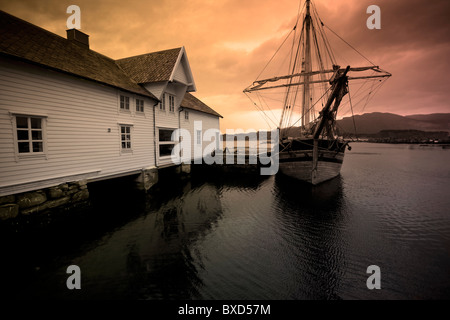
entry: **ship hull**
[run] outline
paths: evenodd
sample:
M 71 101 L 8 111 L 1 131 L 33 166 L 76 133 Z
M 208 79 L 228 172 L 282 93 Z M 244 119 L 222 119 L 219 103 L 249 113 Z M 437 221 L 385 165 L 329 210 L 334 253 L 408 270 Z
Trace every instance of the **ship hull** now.
M 305 143 L 305 142 L 279 153 L 279 170 L 281 174 L 315 185 L 319 184 L 323 182 L 337 177 L 340 173 L 344 158 L 345 149 L 345 145 L 341 143 L 336 143 L 334 148 L 329 149 L 321 148 L 318 149 L 317 166 L 313 160 L 313 153 L 314 151 L 310 143 Z M 322 140 L 322 146 L 329 141 Z

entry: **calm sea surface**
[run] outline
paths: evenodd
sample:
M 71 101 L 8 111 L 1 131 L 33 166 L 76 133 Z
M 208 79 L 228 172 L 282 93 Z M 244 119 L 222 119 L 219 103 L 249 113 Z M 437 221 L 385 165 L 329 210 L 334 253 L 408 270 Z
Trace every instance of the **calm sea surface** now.
M 108 299 L 264 299 L 283 300 L 306 299 L 450 299 L 450 150 L 431 146 L 352 143 L 353 151 L 347 152 L 340 177 L 316 187 L 307 186 L 279 176 L 266 177 L 228 174 L 202 176 L 194 171 L 190 179 L 181 180 L 170 178 L 171 183 L 163 184 L 145 196 L 132 193 L 117 185 L 112 193 L 102 194 L 103 185 L 92 186 L 93 204 L 79 213 L 46 218 L 44 226 L 26 231 L 18 225 L 16 233 L 1 233 L 0 238 L 1 259 L 0 276 L 2 294 L 9 298 Z M 368 290 L 366 268 L 375 264 L 381 269 L 381 290 Z M 81 270 L 81 290 L 67 290 L 68 265 L 78 265 Z

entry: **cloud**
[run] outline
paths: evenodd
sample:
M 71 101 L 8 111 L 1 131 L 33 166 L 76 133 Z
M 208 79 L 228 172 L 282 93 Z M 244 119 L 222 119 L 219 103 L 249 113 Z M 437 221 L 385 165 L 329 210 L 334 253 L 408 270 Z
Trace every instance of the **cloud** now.
M 77 0 L 82 12 L 82 30 L 90 35 L 91 49 L 116 59 L 185 45 L 198 90 L 195 95 L 223 115 L 222 128 L 231 127 L 250 128 L 248 116 L 254 117 L 255 107 L 241 91 L 253 82 L 294 25 L 301 2 L 289 0 L 169 0 L 159 1 L 123 0 L 103 1 Z M 450 2 L 446 0 L 423 1 L 419 0 L 316 0 L 314 5 L 326 26 L 341 36 L 371 61 L 393 74 L 364 111 L 386 111 L 402 114 L 437 112 L 449 112 L 447 76 L 450 72 L 448 60 L 450 53 Z M 65 10 L 73 1 L 59 0 L 0 0 L 1 9 L 65 37 L 66 21 L 68 15 Z M 330 42 L 337 47 L 337 55 L 368 64 L 362 57 L 350 50 L 326 28 Z M 367 15 L 366 8 L 373 3 L 381 8 L 381 30 L 369 30 L 366 26 Z

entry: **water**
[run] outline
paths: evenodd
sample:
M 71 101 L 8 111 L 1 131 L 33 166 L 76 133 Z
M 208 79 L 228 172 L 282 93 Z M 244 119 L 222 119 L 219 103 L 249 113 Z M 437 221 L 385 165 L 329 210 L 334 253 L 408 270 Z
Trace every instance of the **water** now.
M 2 233 L 0 245 L 2 257 L 0 271 L 2 294 L 9 298 L 32 299 L 56 298 L 61 299 L 256 299 L 283 300 L 316 299 L 450 299 L 450 150 L 414 145 L 397 145 L 354 143 L 346 156 L 340 177 L 316 187 L 306 186 L 286 178 L 237 175 L 205 176 L 193 173 L 192 178 L 162 185 L 146 196 L 136 195 L 116 186 L 114 195 L 101 196 L 95 188 L 90 192 L 96 196 L 91 207 L 81 212 L 46 218 L 47 226 L 10 234 Z M 66 267 L 75 264 L 81 268 L 81 290 L 68 290 L 66 286 Z M 375 264 L 381 269 L 381 290 L 368 290 L 366 268 Z

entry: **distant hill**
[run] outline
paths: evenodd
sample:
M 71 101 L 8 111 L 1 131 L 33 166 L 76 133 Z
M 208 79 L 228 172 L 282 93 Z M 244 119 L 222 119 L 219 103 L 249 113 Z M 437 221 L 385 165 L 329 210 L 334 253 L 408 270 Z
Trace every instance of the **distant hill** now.
M 359 136 L 366 134 L 371 135 L 376 134 L 383 130 L 409 130 L 432 131 L 447 131 L 450 135 L 450 113 L 445 113 L 422 115 L 401 116 L 396 114 L 375 112 L 376 113 L 368 113 L 361 115 L 355 115 L 356 131 Z M 347 117 L 337 121 L 338 130 L 340 134 L 350 133 L 354 133 L 355 131 L 352 117 Z
M 438 125 L 449 128 L 450 126 L 450 113 L 433 113 L 435 114 L 419 115 L 414 115 L 404 116 L 407 118 L 415 120 L 424 121 Z

